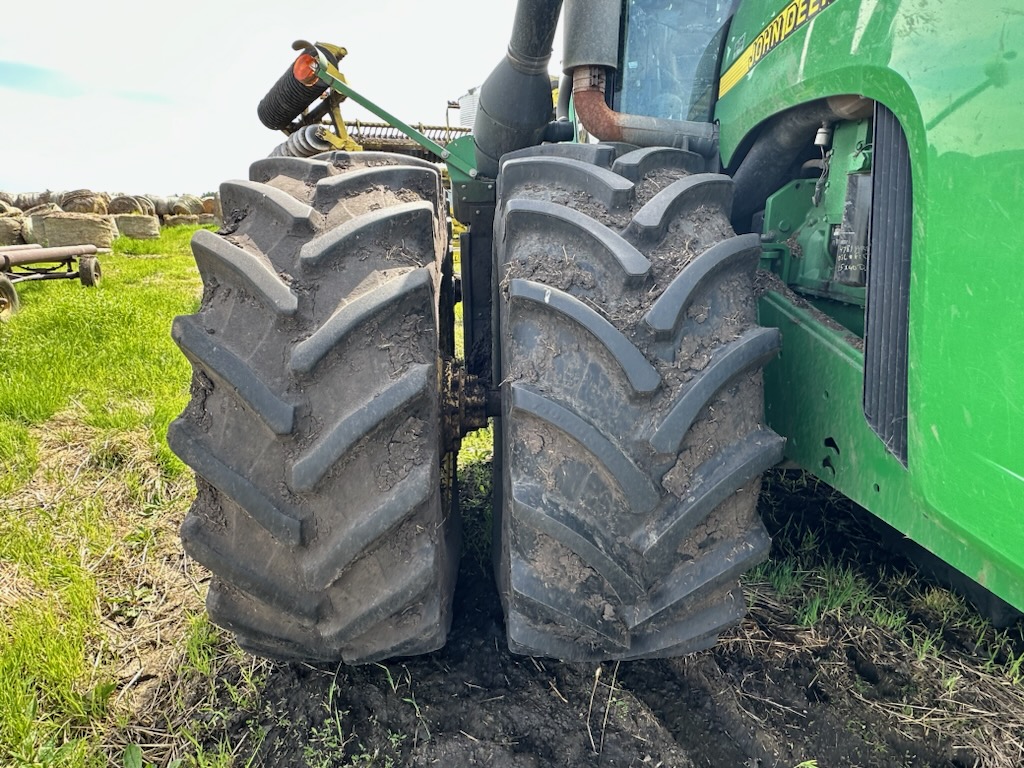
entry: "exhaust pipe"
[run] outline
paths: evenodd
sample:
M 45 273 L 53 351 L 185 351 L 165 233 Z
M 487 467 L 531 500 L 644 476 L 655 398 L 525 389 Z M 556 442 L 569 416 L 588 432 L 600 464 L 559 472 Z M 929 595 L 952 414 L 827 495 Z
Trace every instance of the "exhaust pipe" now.
M 573 70 L 573 95 L 577 115 L 588 132 L 601 141 L 623 142 L 641 147 L 664 146 L 685 149 L 696 152 L 707 158 L 713 158 L 717 152 L 718 138 L 716 125 L 709 123 L 675 120 L 616 112 L 609 107 L 605 97 L 605 68 L 598 66 L 579 66 Z
M 507 54 L 481 87 L 473 132 L 477 167 L 483 176 L 496 177 L 500 158 L 505 153 L 544 142 L 571 139 L 572 127 L 565 121 L 553 123 L 551 91 L 547 70 L 562 0 L 519 0 Z M 565 0 L 566 14 L 563 71 L 571 76 L 576 115 L 590 134 L 601 141 L 623 142 L 640 146 L 671 146 L 692 150 L 710 159 L 718 154 L 717 126 L 708 123 L 665 119 L 617 112 L 608 107 L 605 97 L 605 70 L 617 66 L 621 0 Z M 568 111 L 567 79 L 562 79 L 558 117 L 564 117 Z
M 549 125 L 552 121 L 554 109 L 548 68 L 562 0 L 519 0 L 507 53 L 480 88 L 478 106 L 473 129 L 477 168 L 482 175 L 492 178 L 497 176 L 500 157 L 505 153 L 558 138 Z
M 589 133 L 600 141 L 623 142 L 641 147 L 664 146 L 688 149 L 709 158 L 717 154 L 717 130 L 712 124 L 627 114 L 615 111 L 609 107 L 606 98 L 606 70 L 617 68 L 622 5 L 621 0 L 566 0 L 565 36 L 563 69 L 572 79 L 572 93 L 577 117 Z

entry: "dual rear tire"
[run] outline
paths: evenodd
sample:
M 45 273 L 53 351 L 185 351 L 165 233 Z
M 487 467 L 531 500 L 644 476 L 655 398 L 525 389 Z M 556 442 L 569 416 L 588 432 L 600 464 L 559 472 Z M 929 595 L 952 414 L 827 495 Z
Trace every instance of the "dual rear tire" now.
M 601 146 L 532 149 L 506 158 L 500 175 L 496 229 L 495 381 L 500 382 L 501 412 L 495 419 L 497 581 L 513 651 L 573 661 L 673 656 L 706 646 L 744 614 L 739 574 L 766 556 L 769 540 L 755 512 L 761 472 L 781 458 L 782 440 L 763 426 L 760 367 L 779 347 L 778 331 L 757 327 L 752 283 L 760 246 L 730 229 L 731 180 L 700 172 L 699 157 L 677 150 L 631 150 Z M 197 498 L 181 530 L 185 549 L 214 573 L 207 604 L 211 617 L 254 653 L 284 658 L 365 662 L 432 651 L 446 641 L 458 558 L 458 515 L 453 506 L 455 441 L 442 429 L 447 363 L 453 355 L 452 286 L 444 196 L 435 166 L 386 153 L 329 153 L 310 159 L 274 158 L 254 163 L 250 180 L 222 186 L 226 228 L 219 236 L 199 231 L 192 245 L 205 287 L 199 312 L 175 320 L 173 336 L 193 364 L 192 401 L 168 432 L 170 446 L 197 472 Z

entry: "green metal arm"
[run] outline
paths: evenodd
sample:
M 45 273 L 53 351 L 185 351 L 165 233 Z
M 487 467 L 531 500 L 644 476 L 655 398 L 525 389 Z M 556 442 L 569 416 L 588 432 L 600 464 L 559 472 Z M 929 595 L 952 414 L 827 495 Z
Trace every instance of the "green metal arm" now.
M 417 143 L 471 178 L 477 178 L 478 170 L 463 158 L 449 151 L 406 123 L 364 97 L 348 85 L 341 74 L 317 47 L 309 47 L 306 52 L 315 56 L 317 61 L 317 76 L 324 84 L 359 104 L 389 124 L 399 129 Z

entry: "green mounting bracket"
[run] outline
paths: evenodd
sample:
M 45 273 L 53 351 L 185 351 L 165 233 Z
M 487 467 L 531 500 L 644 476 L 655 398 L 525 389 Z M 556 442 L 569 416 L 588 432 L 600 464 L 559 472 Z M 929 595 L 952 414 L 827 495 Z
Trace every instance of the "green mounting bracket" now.
M 432 140 L 414 128 L 363 96 L 348 85 L 341 74 L 318 48 L 311 46 L 305 51 L 316 59 L 316 73 L 321 82 L 346 97 L 354 101 L 404 133 L 421 146 L 431 152 L 468 177 L 474 179 L 479 173 L 472 163 L 467 162 L 464 154 L 454 154 Z

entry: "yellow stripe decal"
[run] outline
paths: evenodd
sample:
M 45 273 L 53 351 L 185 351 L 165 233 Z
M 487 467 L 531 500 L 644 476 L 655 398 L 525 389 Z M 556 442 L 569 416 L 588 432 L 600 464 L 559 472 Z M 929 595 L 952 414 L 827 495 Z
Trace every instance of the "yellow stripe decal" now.
M 723 96 L 745 76 L 762 59 L 772 50 L 835 1 L 833 0 L 792 0 L 758 35 L 755 39 L 734 62 L 720 79 L 719 88 L 719 97 Z

